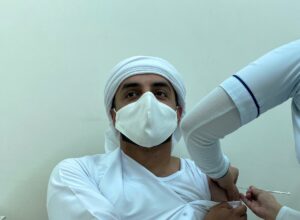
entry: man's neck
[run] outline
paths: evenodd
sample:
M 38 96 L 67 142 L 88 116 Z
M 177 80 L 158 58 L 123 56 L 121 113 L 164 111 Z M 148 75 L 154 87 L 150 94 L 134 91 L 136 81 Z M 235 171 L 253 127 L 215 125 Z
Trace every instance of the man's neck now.
M 177 158 L 171 156 L 171 150 L 172 146 L 171 141 L 166 142 L 160 145 L 150 148 L 141 147 L 137 145 L 121 140 L 121 148 L 124 153 L 142 165 L 151 172 L 155 175 L 161 177 L 168 176 L 174 173 L 180 169 L 180 160 Z

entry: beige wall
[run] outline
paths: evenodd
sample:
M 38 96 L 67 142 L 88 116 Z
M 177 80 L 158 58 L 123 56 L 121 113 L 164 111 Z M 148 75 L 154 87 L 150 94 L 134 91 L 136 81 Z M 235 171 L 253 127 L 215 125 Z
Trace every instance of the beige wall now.
M 239 1 L 241 0 L 221 1 L 212 0 L 208 1 L 191 0 L 187 1 L 161 0 L 144 1 L 102 0 L 30 0 L 26 1 L 14 0 L 1 0 L 0 5 L 0 215 L 6 215 L 8 220 L 42 220 L 47 219 L 45 204 L 48 177 L 54 165 L 64 158 L 75 157 L 103 152 L 103 136 L 107 123 L 103 105 L 103 87 L 110 68 L 120 60 L 129 56 L 142 54 L 160 56 L 168 60 L 175 65 L 185 78 L 188 92 L 188 110 L 202 97 L 227 77 L 257 57 L 277 46 L 300 37 L 299 23 L 300 19 L 300 2 L 296 0 L 281 1 L 265 0 Z M 291 196 L 277 196 L 278 201 L 300 210 L 300 167 L 295 158 L 289 102 L 275 109 L 270 111 L 259 119 L 229 136 L 222 142 L 224 150 L 241 172 L 239 185 L 246 186 L 253 184 L 263 188 L 293 192 Z M 174 152 L 178 155 L 188 156 L 182 143 Z M 251 213 L 249 219 L 256 219 Z

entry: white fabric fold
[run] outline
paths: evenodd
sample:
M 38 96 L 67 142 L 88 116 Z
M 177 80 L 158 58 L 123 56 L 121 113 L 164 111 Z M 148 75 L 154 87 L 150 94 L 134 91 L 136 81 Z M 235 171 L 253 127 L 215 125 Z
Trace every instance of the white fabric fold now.
M 117 220 L 121 219 L 140 220 L 140 219 L 149 220 L 155 219 L 162 220 L 168 219 L 172 220 L 189 219 L 203 219 L 210 208 L 218 203 L 210 201 L 210 193 L 206 175 L 201 172 L 191 160 L 185 159 L 181 159 L 181 169 L 172 175 L 165 177 L 157 177 L 141 165 L 123 153 L 120 148 L 117 148 L 108 154 L 88 156 L 80 158 L 67 159 L 58 164 L 52 174 L 49 183 L 47 199 L 47 209 L 50 220 L 70 220 L 93 219 L 100 219 Z
M 168 187 L 157 177 L 145 168 L 122 152 L 120 148 L 118 148 L 111 153 L 104 162 L 108 165 L 108 169 L 104 176 L 101 179 L 101 183 L 99 186 L 101 193 L 112 203 L 116 210 L 128 210 L 118 214 L 124 219 L 137 220 L 141 219 L 150 220 L 154 219 L 163 220 L 168 219 L 172 220 L 187 219 L 203 219 L 211 207 L 216 205 L 219 203 L 208 200 L 208 196 L 204 192 L 202 196 L 192 199 L 191 195 L 189 201 L 184 200 L 176 191 Z M 234 208 L 238 206 L 238 201 L 229 202 Z M 203 192 L 207 190 L 203 186 L 199 181 L 199 188 L 201 188 Z M 182 171 L 188 172 L 189 167 Z M 204 186 L 208 188 L 208 185 Z
M 299 220 L 300 218 L 300 212 L 290 208 L 286 206 L 283 206 L 280 210 L 277 216 L 276 215 L 276 220 Z

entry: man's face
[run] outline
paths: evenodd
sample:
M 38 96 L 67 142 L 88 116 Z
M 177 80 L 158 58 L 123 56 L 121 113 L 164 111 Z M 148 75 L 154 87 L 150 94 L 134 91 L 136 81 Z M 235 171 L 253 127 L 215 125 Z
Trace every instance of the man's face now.
M 163 77 L 159 75 L 153 74 L 143 74 L 141 75 L 136 75 L 128 78 L 122 82 L 117 91 L 114 98 L 114 107 L 116 111 L 129 104 L 136 101 L 146 92 L 152 92 L 157 99 L 159 101 L 167 105 L 176 111 L 176 106 L 177 108 L 177 117 L 179 121 L 182 113 L 182 108 L 177 106 L 176 96 L 175 92 L 172 86 L 168 80 Z M 111 110 L 112 119 L 115 124 L 115 112 Z

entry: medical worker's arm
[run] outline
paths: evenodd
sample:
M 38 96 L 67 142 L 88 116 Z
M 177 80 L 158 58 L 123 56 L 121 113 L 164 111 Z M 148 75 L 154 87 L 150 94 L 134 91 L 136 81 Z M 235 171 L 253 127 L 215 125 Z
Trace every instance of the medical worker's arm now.
M 276 220 L 299 220 L 300 218 L 300 212 L 285 206 L 283 206 L 280 210 L 277 216 L 276 215 Z
M 259 217 L 268 220 L 299 220 L 300 218 L 300 212 L 298 212 L 294 210 L 282 205 L 278 203 L 274 196 L 269 193 L 251 186 L 244 197 L 242 194 L 242 198 L 244 202 L 248 207 L 250 209 Z
M 218 87 L 205 97 L 183 118 L 181 126 L 183 135 L 189 152 L 192 158 L 205 173 L 212 178 L 217 180 L 220 186 L 227 190 L 228 194 L 232 194 L 236 195 L 236 190 L 233 191 L 231 173 L 227 172 L 229 165 L 229 161 L 223 153 L 220 148 L 219 140 L 245 124 L 255 119 L 257 116 L 293 97 L 292 113 L 293 117 L 294 135 L 297 148 L 298 161 L 300 162 L 300 62 L 300 39 L 275 49 L 248 65 L 226 80 Z
M 240 125 L 239 113 L 231 99 L 222 88 L 218 87 L 214 90 L 198 103 L 183 119 L 181 125 L 183 136 L 190 154 L 192 158 L 201 169 L 205 173 L 212 179 L 224 178 L 219 179 L 219 184 L 222 188 L 226 189 L 230 200 L 239 200 L 239 194 L 235 184 L 238 176 L 234 177 L 230 168 L 229 160 L 227 158 L 222 152 L 219 139 L 237 129 Z
M 49 220 L 81 220 L 85 219 L 94 220 L 116 220 L 120 219 L 113 206 L 99 191 L 95 183 L 89 177 L 87 173 L 75 159 L 68 159 L 61 162 L 53 171 L 51 175 L 48 187 L 47 204 L 47 208 Z

